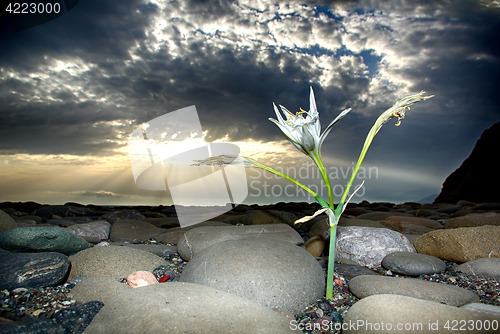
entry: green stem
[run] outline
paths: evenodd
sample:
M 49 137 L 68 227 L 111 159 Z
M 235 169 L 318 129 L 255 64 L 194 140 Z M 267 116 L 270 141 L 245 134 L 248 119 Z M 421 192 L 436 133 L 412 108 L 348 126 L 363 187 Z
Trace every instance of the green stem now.
M 370 145 L 377 132 L 376 123 L 371 129 L 366 138 L 361 152 L 347 185 L 345 189 L 342 197 L 339 203 L 335 212 L 335 215 L 338 219 L 341 214 L 343 206 L 350 189 L 356 177 L 360 167 L 364 159 Z
M 333 210 L 334 210 L 333 195 L 332 187 L 325 167 L 320 154 L 317 154 L 314 150 L 311 157 L 313 161 L 317 166 L 319 170 L 324 182 L 327 189 L 329 201 L 329 208 Z
M 336 230 L 337 226 L 336 224 L 330 227 L 330 240 L 329 251 L 328 264 L 327 275 L 326 298 L 328 300 L 333 300 L 333 287 L 334 267 L 335 257 L 336 235 Z
M 255 164 L 255 166 L 262 169 L 277 175 L 283 178 L 292 182 L 312 195 L 319 203 L 322 207 L 326 208 L 329 206 L 328 205 L 324 199 L 322 198 L 316 193 L 298 181 L 279 171 L 266 165 L 260 163 L 250 158 L 246 157 L 245 158 Z

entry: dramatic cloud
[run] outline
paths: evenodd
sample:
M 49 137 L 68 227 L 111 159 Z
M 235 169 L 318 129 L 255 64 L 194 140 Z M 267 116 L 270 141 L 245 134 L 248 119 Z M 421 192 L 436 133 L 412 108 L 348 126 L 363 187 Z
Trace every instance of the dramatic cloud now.
M 207 1 L 127 0 L 104 1 L 80 1 L 73 10 L 57 19 L 31 29 L 8 35 L 1 40 L 0 69 L 0 152 L 6 160 L 0 169 L 1 178 L 10 177 L 8 192 L 3 191 L 1 200 L 34 200 L 49 202 L 69 196 L 74 200 L 109 203 L 130 202 L 158 195 L 139 190 L 133 182 L 127 158 L 127 137 L 139 125 L 168 112 L 195 104 L 208 141 L 236 142 L 245 154 L 281 166 L 305 166 L 307 159 L 287 144 L 279 130 L 267 118 L 274 117 L 272 102 L 282 104 L 292 111 L 308 107 L 308 86 L 314 87 L 323 127 L 345 108 L 350 107 L 354 110 L 337 125 L 323 146 L 325 160 L 338 167 L 349 168 L 357 158 L 366 134 L 378 115 L 400 97 L 423 90 L 436 97 L 413 107 L 399 128 L 388 123 L 375 140 L 366 160 L 366 165 L 378 167 L 378 178 L 367 183 L 366 199 L 399 202 L 418 199 L 439 191 L 442 182 L 468 155 L 482 131 L 500 119 L 495 99 L 500 82 L 500 13 L 493 1 L 337 1 L 333 2 Z M 61 174 L 73 174 L 73 179 L 62 181 Z M 53 182 L 38 184 L 40 177 Z M 87 178 L 95 180 L 89 189 Z M 30 188 L 25 182 L 39 185 Z

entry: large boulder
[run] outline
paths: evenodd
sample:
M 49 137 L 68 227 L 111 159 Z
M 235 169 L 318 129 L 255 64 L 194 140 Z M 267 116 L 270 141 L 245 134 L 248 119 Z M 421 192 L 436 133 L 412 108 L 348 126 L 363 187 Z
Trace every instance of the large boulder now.
M 114 297 L 119 294 L 132 289 L 128 284 L 124 284 L 117 280 L 110 277 L 102 276 L 92 276 L 82 280 L 71 289 L 71 293 L 74 299 L 79 302 L 100 301 L 106 304 Z
M 6 213 L 4 211 L 0 210 L 0 232 L 1 232 L 12 229 L 17 227 L 17 225 L 15 221 Z
M 383 267 L 390 270 L 395 273 L 410 276 L 417 276 L 443 272 L 446 268 L 446 264 L 440 259 L 436 257 L 424 254 L 409 252 L 396 252 L 386 255 L 381 263 Z
M 55 286 L 62 283 L 67 275 L 70 267 L 70 262 L 67 256 L 62 254 L 53 252 L 33 253 L 23 253 L 19 254 L 13 253 L 0 249 L 0 267 L 2 268 L 0 272 L 0 290 L 6 289 L 10 290 L 21 287 L 25 288 L 36 287 L 42 287 Z
M 500 144 L 500 122 L 483 132 L 470 155 L 462 164 L 459 168 L 449 175 L 443 184 L 443 187 L 439 196 L 435 199 L 434 203 L 455 203 L 460 200 L 465 200 L 478 203 L 491 202 L 500 203 L 500 178 L 498 175 L 499 164 L 495 152 L 497 152 Z
M 470 214 L 463 216 L 450 219 L 446 221 L 444 227 L 447 228 L 469 227 L 489 225 L 493 225 L 497 226 L 500 225 L 500 214 L 492 213 L 484 213 L 482 214 Z
M 436 333 L 441 334 L 454 332 L 451 328 L 458 328 L 464 323 L 469 325 L 471 320 L 474 326 L 480 322 L 483 326 L 487 320 L 491 328 L 492 321 L 498 322 L 498 317 L 489 314 L 471 311 L 469 310 L 425 300 L 410 297 L 391 294 L 380 294 L 364 298 L 354 304 L 347 312 L 344 317 L 342 334 L 392 333 L 399 334 Z M 484 333 L 478 330 L 473 330 L 466 333 Z M 485 333 L 495 333 L 497 330 L 491 330 Z M 453 327 L 455 322 L 459 324 Z
M 108 239 L 110 231 L 111 224 L 106 221 L 102 220 L 97 220 L 89 223 L 77 224 L 67 227 L 66 230 L 78 236 L 83 237 L 94 238 L 99 241 L 104 239 Z
M 58 252 L 67 255 L 69 255 L 91 247 L 91 245 L 84 239 L 58 226 L 35 226 L 33 227 L 21 227 L 5 231 L 0 233 L 0 248 L 13 252 Z
M 365 275 L 355 277 L 349 281 L 349 290 L 357 297 L 361 299 L 376 294 L 393 294 L 400 295 L 427 300 L 453 306 L 459 306 L 471 303 L 479 302 L 479 296 L 473 292 L 457 286 L 408 278 L 392 277 L 376 275 Z
M 487 279 L 491 278 L 497 281 L 500 281 L 500 258 L 482 258 L 470 261 L 457 266 L 454 269 L 461 272 L 474 275 L 481 276 Z
M 99 246 L 90 248 L 69 257 L 72 265 L 69 277 L 69 281 L 78 275 L 82 275 L 86 277 L 99 276 L 111 277 L 117 280 L 126 277 L 134 271 L 152 271 L 156 268 L 162 265 L 166 266 L 169 264 L 157 255 L 144 251 L 128 247 L 110 246 Z
M 45 218 L 50 218 L 55 215 L 55 216 L 64 217 L 89 216 L 93 216 L 97 214 L 91 209 L 84 207 L 73 206 L 65 205 L 55 205 L 53 206 L 47 206 L 39 208 L 35 211 L 35 215 Z
M 235 240 L 230 240 L 215 244 L 199 253 L 186 265 L 181 276 L 180 281 L 205 285 L 243 297 L 268 307 L 285 309 L 296 314 L 319 298 L 323 297 L 325 284 L 324 272 L 317 260 L 305 250 L 289 242 L 270 238 L 248 237 Z
M 427 233 L 416 239 L 414 243 L 416 250 L 420 253 L 437 257 L 441 259 L 456 262 L 465 262 L 481 258 L 500 258 L 500 226 L 487 226 L 470 227 L 438 230 Z
M 151 285 L 137 289 L 131 289 L 116 296 L 103 307 L 83 333 L 90 334 L 126 333 L 131 334 L 154 333 L 255 333 L 291 333 L 290 322 L 287 318 L 272 310 L 248 300 L 229 293 L 205 286 L 191 283 L 172 282 L 168 283 Z
M 111 228 L 109 237 L 111 241 L 120 242 L 128 242 L 132 243 L 145 241 L 149 239 L 157 236 L 166 230 L 159 228 L 148 222 L 134 219 L 119 219 L 118 221 L 114 222 Z
M 267 238 L 289 242 L 293 244 L 302 244 L 303 240 L 299 234 L 292 228 L 285 224 L 272 224 L 270 225 L 229 226 L 207 226 L 194 228 L 185 233 L 179 240 L 178 245 L 178 252 L 182 258 L 188 261 L 208 247 L 217 243 L 229 240 L 236 240 L 251 236 L 255 236 L 262 239 Z
M 245 214 L 227 218 L 223 221 L 234 225 L 238 224 L 251 225 L 274 224 L 287 224 L 293 226 L 294 222 L 298 219 L 296 215 L 290 212 L 271 210 L 257 210 Z
M 415 252 L 415 249 L 408 239 L 400 233 L 386 228 L 381 228 L 354 226 L 337 226 L 336 248 L 335 253 L 337 257 L 351 260 L 363 266 L 372 268 L 380 265 L 384 257 L 389 254 L 395 252 Z

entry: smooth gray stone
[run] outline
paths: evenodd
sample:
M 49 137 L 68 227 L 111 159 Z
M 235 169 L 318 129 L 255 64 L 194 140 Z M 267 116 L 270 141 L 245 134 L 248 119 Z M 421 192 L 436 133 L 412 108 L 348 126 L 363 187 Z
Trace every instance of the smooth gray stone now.
M 475 302 L 479 302 L 479 297 L 471 291 L 452 285 L 425 281 L 417 279 L 382 276 L 363 275 L 355 277 L 349 281 L 349 289 L 356 297 L 361 298 L 376 294 L 393 294 L 400 295 L 427 300 L 453 306 L 459 306 Z
M 381 228 L 385 228 L 385 226 L 376 221 L 372 220 L 363 219 L 357 218 L 349 218 L 341 217 L 339 221 L 339 225 L 337 226 L 357 226 L 370 227 Z
M 84 279 L 71 289 L 71 293 L 74 299 L 84 303 L 95 300 L 100 301 L 106 304 L 114 297 L 119 294 L 132 289 L 128 284 L 124 284 L 113 278 L 104 276 L 93 276 Z
M 446 268 L 446 264 L 440 259 L 433 256 L 411 252 L 395 252 L 385 256 L 381 263 L 383 267 L 395 273 L 410 276 L 417 276 L 436 273 L 444 271 Z
M 100 246 L 87 249 L 69 257 L 72 265 L 68 280 L 71 280 L 80 275 L 87 277 L 96 276 L 105 276 L 118 280 L 126 277 L 130 274 L 136 271 L 152 271 L 161 265 L 167 266 L 168 262 L 156 255 L 142 250 L 134 249 L 130 247 L 108 246 Z
M 363 219 L 375 221 L 384 220 L 388 218 L 389 217 L 394 215 L 394 212 L 369 212 L 371 213 L 367 213 L 357 216 L 358 219 Z
M 35 215 L 46 218 L 51 218 L 53 214 L 61 217 L 89 216 L 93 216 L 97 214 L 91 209 L 85 207 L 81 207 L 65 205 L 55 205 L 51 206 L 41 207 L 34 212 Z
M 172 254 L 177 252 L 177 247 L 175 246 L 162 245 L 148 244 L 134 244 L 128 243 L 110 242 L 109 245 L 112 246 L 123 246 L 145 251 L 151 253 L 161 256 L 166 256 L 164 255 Z
M 485 213 L 481 214 L 470 214 L 450 219 L 446 221 L 444 227 L 449 229 L 450 228 L 470 227 L 479 226 L 489 225 L 496 226 L 500 225 L 500 214 L 496 213 Z
M 100 240 L 105 240 L 109 238 L 110 229 L 112 225 L 106 221 L 102 220 L 99 220 L 86 223 L 73 225 L 65 229 L 72 233 L 81 237 L 92 237 L 96 238 Z
M 344 317 L 345 329 L 341 332 L 344 334 L 379 334 L 384 333 L 407 334 L 418 334 L 427 333 L 448 334 L 456 332 L 475 333 L 490 333 L 492 334 L 496 332 L 491 330 L 489 332 L 476 330 L 472 331 L 454 331 L 449 329 L 453 326 L 452 320 L 458 321 L 458 329 L 462 320 L 468 323 L 471 319 L 475 324 L 477 320 L 484 324 L 486 320 L 491 323 L 494 321 L 500 321 L 498 317 L 438 303 L 406 296 L 386 294 L 373 295 L 362 299 L 354 304 L 347 312 Z M 444 328 L 447 323 L 450 328 Z
M 342 276 L 348 281 L 357 276 L 366 275 L 379 275 L 378 273 L 368 268 L 355 264 L 345 264 L 341 263 L 335 265 L 334 270 L 337 273 Z
M 82 238 L 75 235 L 58 226 L 36 226 L 32 227 L 22 227 L 9 230 L 0 233 L 0 248 L 13 252 L 58 252 L 67 255 L 69 255 L 91 247 L 90 243 Z
M 94 317 L 104 305 L 102 302 L 96 301 L 92 301 L 85 304 L 63 308 L 53 315 L 51 319 L 43 317 L 38 318 L 29 316 L 24 318 L 19 322 L 0 322 L 0 333 L 4 334 L 35 334 L 64 333 L 81 334 Z
M 147 219 L 143 214 L 135 210 L 121 210 L 117 211 L 114 211 L 106 213 L 98 218 L 104 220 L 105 220 L 112 224 L 121 219 L 146 221 Z
M 154 333 L 239 333 L 243 334 L 252 333 L 294 333 L 290 328 L 290 320 L 274 311 L 251 301 L 223 291 L 197 284 L 174 282 L 157 284 L 129 290 L 116 296 L 101 309 L 84 332 L 84 334 L 98 334 L 121 333 L 133 334 Z
M 55 286 L 63 282 L 70 268 L 70 261 L 66 255 L 54 252 L 30 253 L 11 253 L 4 250 L 0 250 L 0 268 L 2 268 L 0 272 L 0 290 L 6 289 L 10 290 L 21 287 L 25 288 L 38 287 L 44 287 Z
M 269 225 L 230 226 L 209 226 L 194 228 L 185 233 L 179 240 L 178 245 L 178 250 L 179 254 L 183 259 L 188 261 L 208 247 L 221 242 L 229 240 L 236 240 L 252 236 L 257 236 L 262 239 L 267 238 L 278 240 L 286 241 L 293 244 L 302 244 L 304 239 L 292 228 L 285 224 L 271 224 Z
M 225 222 L 235 225 L 237 224 L 252 225 L 280 224 L 287 224 L 293 226 L 298 217 L 294 214 L 290 212 L 279 211 L 275 210 L 256 210 L 245 214 L 235 216 L 224 219 Z
M 325 276 L 322 268 L 316 259 L 304 249 L 289 242 L 271 238 L 253 237 L 248 237 L 235 240 L 230 240 L 215 244 L 199 253 L 187 264 L 182 273 L 179 281 L 201 284 L 222 290 L 256 302 L 266 307 L 286 309 L 295 314 L 323 296 L 325 285 Z
M 0 210 L 0 232 L 6 231 L 17 227 L 17 225 L 15 221 L 6 213 L 4 211 Z
M 485 278 L 492 278 L 500 282 L 500 258 L 482 258 L 475 260 L 469 261 L 455 267 L 455 271 L 459 271 L 465 273 L 484 277 Z
M 398 251 L 415 252 L 415 248 L 409 241 L 409 240 L 400 233 L 386 228 L 363 227 L 357 226 L 337 226 L 336 249 L 336 256 L 352 260 L 361 265 L 371 268 L 378 266 L 386 255 Z
M 112 224 L 109 235 L 109 240 L 116 242 L 130 242 L 130 243 L 147 241 L 150 238 L 154 238 L 167 230 L 159 228 L 152 224 L 145 221 L 133 219 L 120 219 Z
M 490 314 L 495 316 L 500 317 L 500 306 L 496 306 L 488 304 L 480 303 L 470 303 L 459 307 L 462 309 L 464 309 L 479 312 Z

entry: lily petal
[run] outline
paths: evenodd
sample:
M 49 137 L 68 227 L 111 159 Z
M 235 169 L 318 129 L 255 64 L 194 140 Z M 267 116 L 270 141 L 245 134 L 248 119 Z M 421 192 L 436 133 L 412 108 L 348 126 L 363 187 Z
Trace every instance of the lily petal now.
M 319 113 L 317 109 L 314 93 L 312 87 L 310 87 L 310 108 L 309 112 L 312 117 L 318 117 L 318 121 L 316 123 L 316 131 L 318 135 L 319 135 L 321 131 L 321 127 L 319 119 Z
M 349 108 L 342 111 L 327 127 L 323 132 L 320 137 L 319 139 L 318 152 L 320 151 L 322 144 L 325 139 L 335 124 L 352 110 Z
M 279 123 L 285 125 L 285 122 L 278 109 L 276 105 L 273 102 L 274 110 L 275 112 Z M 271 121 L 271 118 L 270 119 Z
M 311 216 L 306 216 L 295 221 L 293 225 L 306 222 L 312 219 L 328 210 L 331 210 L 328 208 L 323 208 L 317 211 Z

